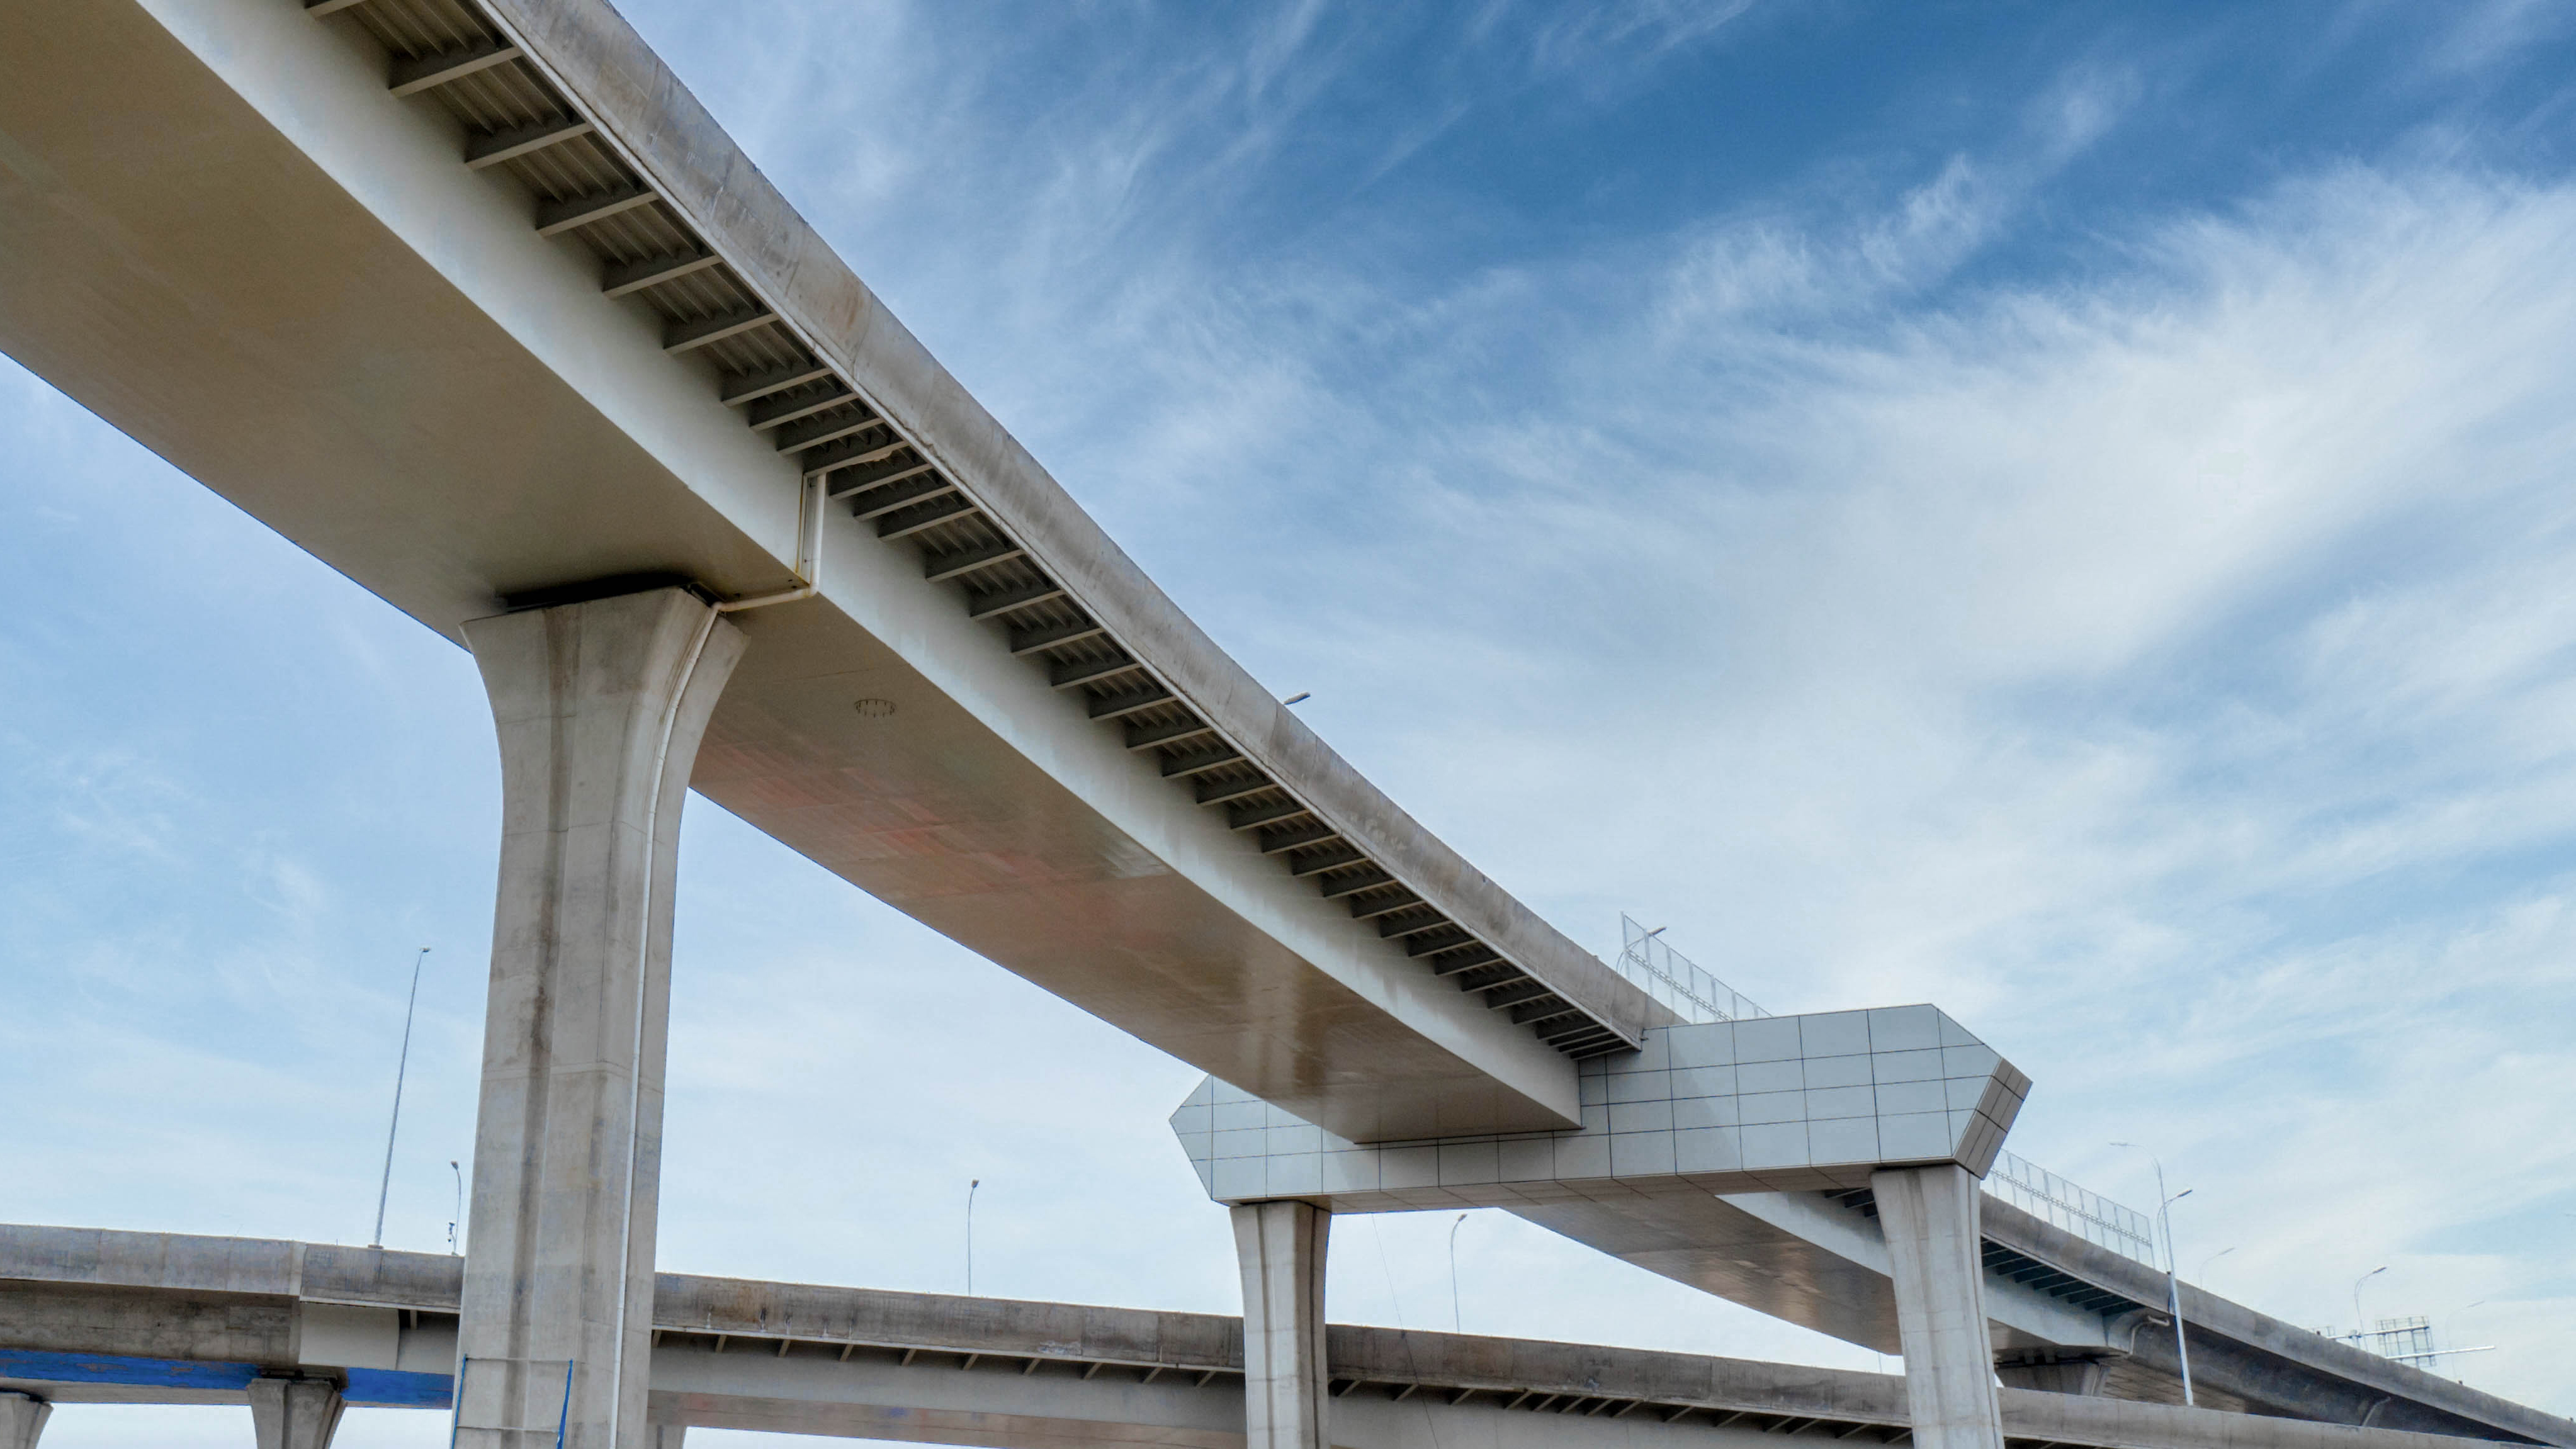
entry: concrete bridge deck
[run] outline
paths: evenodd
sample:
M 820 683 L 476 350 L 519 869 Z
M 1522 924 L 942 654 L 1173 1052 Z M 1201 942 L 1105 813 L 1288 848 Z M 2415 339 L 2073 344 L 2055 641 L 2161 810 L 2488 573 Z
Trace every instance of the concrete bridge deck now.
M 906 331 L 607 3 L 585 0 L 76 0 L 0 11 L 0 264 L 0 350 L 332 567 L 447 637 L 501 609 L 676 580 L 731 600 L 816 584 L 812 597 L 733 617 L 751 645 L 710 723 L 691 784 L 750 823 L 943 933 L 1165 1050 L 1356 1138 L 1571 1125 L 1574 1057 L 1626 1048 L 1667 1012 L 1461 859 L 1348 765 L 1181 613 L 1015 439 Z
M 1241 1320 L 1223 1316 L 667 1275 L 658 1275 L 650 1411 L 653 1422 L 1013 1449 L 1095 1449 L 1142 1444 L 1234 1449 L 1243 1444 Z M 281 1241 L 13 1226 L 0 1228 L 0 1386 L 67 1403 L 242 1403 L 246 1380 L 262 1372 L 338 1375 L 351 1401 L 442 1410 L 453 1364 L 460 1258 Z M 1744 1448 L 1791 1439 L 1895 1444 L 1910 1440 L 1904 1380 L 1891 1376 L 1642 1350 L 1337 1325 L 1329 1331 L 1335 1443 L 1353 1449 Z M 2011 1389 L 2003 1391 L 2004 1430 L 2013 1449 L 2445 1449 L 2463 1438 Z

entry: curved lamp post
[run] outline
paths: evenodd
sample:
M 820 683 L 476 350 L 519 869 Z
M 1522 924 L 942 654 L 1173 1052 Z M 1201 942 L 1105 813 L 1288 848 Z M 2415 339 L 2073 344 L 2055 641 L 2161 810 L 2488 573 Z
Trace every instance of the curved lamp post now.
M 2193 1192 L 2189 1187 L 2179 1193 L 2167 1195 L 2160 1159 L 2151 1152 L 2150 1160 L 2154 1164 L 2160 1201 L 2158 1215 L 2164 1238 L 2168 1285 L 2168 1310 L 2174 1329 L 2181 1382 L 2186 1406 L 2195 1405 L 2183 1316 L 2180 1310 L 2175 1248 L 2170 1218 L 2170 1205 Z M 2136 1143 L 2114 1142 L 2109 1145 L 2136 1150 Z

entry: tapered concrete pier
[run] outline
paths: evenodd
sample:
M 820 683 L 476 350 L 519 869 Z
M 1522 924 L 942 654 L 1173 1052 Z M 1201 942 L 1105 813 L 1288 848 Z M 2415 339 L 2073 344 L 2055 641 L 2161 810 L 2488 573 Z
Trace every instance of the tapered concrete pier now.
M 465 627 L 493 707 L 503 768 L 504 827 L 459 1343 L 457 1442 L 466 1449 L 526 1449 L 561 1426 L 566 1449 L 654 1449 L 646 1407 L 676 847 L 682 805 L 704 725 L 743 647 L 741 634 L 706 603 L 676 588 L 475 620 Z
M 1330 1449 L 1330 1397 L 1325 1324 L 1325 1280 L 1331 1213 L 1303 1201 L 1273 1200 L 1238 1205 L 1230 1208 L 1243 1285 L 1243 1351 L 1246 1449 Z
M 17 1392 L 0 1392 L 0 1449 L 34 1449 L 51 1409 L 49 1402 L 29 1394 Z
M 340 1427 L 340 1386 L 328 1379 L 267 1377 L 250 1380 L 250 1431 L 262 1449 L 330 1449 L 332 1433 Z
M 1943 1165 L 1876 1170 L 1870 1180 L 1890 1256 L 1914 1445 L 1921 1449 L 2003 1449 L 2003 1431 L 1984 1299 L 1978 1181 L 1963 1166 Z

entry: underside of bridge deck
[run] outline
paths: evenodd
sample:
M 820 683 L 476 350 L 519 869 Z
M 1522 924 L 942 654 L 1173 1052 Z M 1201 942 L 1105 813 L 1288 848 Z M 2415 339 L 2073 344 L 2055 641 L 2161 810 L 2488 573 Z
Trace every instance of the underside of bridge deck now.
M 83 0 L 0 15 L 0 259 L 23 284 L 0 290 L 0 349 L 347 576 L 449 637 L 496 611 L 678 582 L 728 600 L 818 584 L 807 599 L 741 618 L 751 648 L 710 725 L 693 785 L 763 830 L 966 945 L 1162 1048 L 1361 1137 L 1571 1122 L 1574 1059 L 1628 1048 L 1663 1009 L 1543 922 L 1393 805 L 1201 633 L 883 307 L 603 2 L 488 0 Z

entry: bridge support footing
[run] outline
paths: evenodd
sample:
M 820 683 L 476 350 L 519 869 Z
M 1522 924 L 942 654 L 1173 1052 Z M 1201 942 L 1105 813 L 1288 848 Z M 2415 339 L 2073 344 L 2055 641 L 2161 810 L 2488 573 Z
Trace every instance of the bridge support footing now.
M 1230 1208 L 1243 1288 L 1246 1449 L 1329 1449 L 1330 1388 L 1326 1356 L 1325 1285 L 1330 1213 L 1305 1201 L 1277 1200 L 1242 1204 Z
M 1914 1445 L 1919 1449 L 2003 1449 L 2002 1425 L 1984 1297 L 1977 1179 L 1960 1165 L 1945 1165 L 1875 1170 L 1870 1180 L 1890 1254 Z
M 247 1387 L 257 1449 L 328 1449 L 345 1405 L 339 1386 L 327 1379 L 271 1377 L 254 1378 Z
M 704 727 L 744 644 L 741 634 L 693 594 L 671 588 L 480 619 L 464 626 L 496 718 L 503 776 L 503 834 L 460 1327 L 456 1430 L 457 1449 L 533 1449 L 560 1431 L 565 1449 L 655 1449 L 646 1414 L 676 850 L 682 803 Z
M 11 1391 L 0 1391 L 0 1449 L 34 1449 L 52 1407 L 49 1402 L 29 1394 Z

